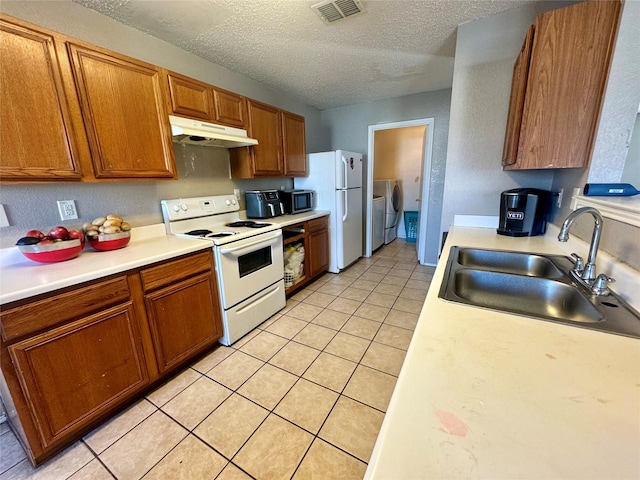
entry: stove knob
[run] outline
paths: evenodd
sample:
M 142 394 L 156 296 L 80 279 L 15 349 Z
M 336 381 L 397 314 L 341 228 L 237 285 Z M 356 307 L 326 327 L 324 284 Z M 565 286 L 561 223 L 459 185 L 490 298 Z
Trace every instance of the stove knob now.
M 172 205 L 172 210 L 176 212 L 179 212 L 179 206 L 177 204 L 173 204 L 175 205 Z
M 226 205 L 229 206 L 231 205 L 230 199 L 229 201 L 228 198 L 225 202 Z
M 232 198 L 231 200 L 231 204 L 236 205 L 236 203 L 237 203 L 235 198 Z
M 187 204 L 183 203 L 182 205 L 181 203 L 181 208 L 183 211 L 187 211 L 188 207 L 187 208 Z

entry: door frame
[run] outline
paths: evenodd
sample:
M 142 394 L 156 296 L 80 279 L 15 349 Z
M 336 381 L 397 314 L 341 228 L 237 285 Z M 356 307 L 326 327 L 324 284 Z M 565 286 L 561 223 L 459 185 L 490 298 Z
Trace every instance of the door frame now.
M 373 179 L 373 172 L 375 163 L 374 152 L 374 140 L 376 131 L 417 126 L 426 126 L 426 130 L 421 172 L 421 181 L 422 185 L 420 193 L 418 237 L 418 241 L 416 245 L 418 260 L 421 264 L 425 264 L 426 252 L 426 245 L 424 241 L 430 224 L 428 216 L 432 158 L 434 126 L 434 117 L 420 119 L 386 123 L 368 126 L 368 155 L 366 195 L 365 257 L 372 257 L 372 247 Z

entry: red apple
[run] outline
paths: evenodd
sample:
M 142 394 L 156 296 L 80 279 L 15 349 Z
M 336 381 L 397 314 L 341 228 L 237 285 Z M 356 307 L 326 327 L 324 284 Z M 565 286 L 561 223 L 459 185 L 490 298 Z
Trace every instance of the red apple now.
M 55 240 L 55 239 L 64 240 L 68 238 L 68 231 L 65 227 L 61 226 L 57 226 L 55 227 L 54 227 L 49 231 L 48 236 Z
M 37 230 L 29 230 L 25 235 L 25 237 L 34 237 L 42 239 L 45 236 L 41 231 Z
M 69 230 L 67 239 L 80 239 L 82 244 L 84 245 L 85 241 L 85 237 L 84 233 L 78 230 Z
M 52 239 L 44 237 L 40 242 L 39 241 L 37 245 L 52 244 L 55 242 Z

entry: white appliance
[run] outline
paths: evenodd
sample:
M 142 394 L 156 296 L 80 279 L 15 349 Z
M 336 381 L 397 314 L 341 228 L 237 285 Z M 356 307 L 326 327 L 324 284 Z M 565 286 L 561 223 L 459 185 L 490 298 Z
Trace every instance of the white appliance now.
M 246 130 L 232 127 L 205 122 L 201 120 L 187 118 L 169 115 L 173 142 L 176 143 L 225 148 L 235 148 L 245 146 L 258 145 L 258 140 L 248 137 Z
M 373 198 L 372 239 L 372 250 L 375 250 L 384 244 L 385 235 L 385 218 L 386 198 L 383 196 L 374 195 Z
M 340 150 L 328 152 L 308 154 L 308 177 L 294 179 L 295 188 L 307 189 L 316 191 L 316 209 L 330 211 L 329 224 L 330 246 L 330 257 L 329 272 L 337 273 L 359 259 L 362 255 L 362 179 L 363 161 L 362 154 Z
M 283 308 L 286 302 L 285 295 L 282 232 L 278 224 L 250 220 L 238 213 L 239 205 L 234 195 L 187 198 L 161 201 L 163 217 L 167 233 L 181 237 L 206 239 L 211 241 L 215 259 L 220 301 L 222 307 L 224 334 L 219 341 L 225 345 L 230 345 Z
M 402 212 L 402 196 L 401 181 L 396 179 L 390 179 L 388 180 L 374 180 L 373 185 L 373 194 L 386 197 L 385 206 L 385 220 L 384 243 L 388 244 L 397 238 L 397 228 Z

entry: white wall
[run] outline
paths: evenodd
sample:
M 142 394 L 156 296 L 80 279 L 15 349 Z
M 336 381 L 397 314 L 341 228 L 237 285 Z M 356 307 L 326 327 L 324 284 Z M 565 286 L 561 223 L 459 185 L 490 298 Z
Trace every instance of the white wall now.
M 535 19 L 537 12 L 535 6 L 526 6 L 464 24 L 458 27 L 447 154 L 441 226 L 441 231 L 448 231 L 455 214 L 476 215 L 499 215 L 499 193 L 508 189 L 520 187 L 551 188 L 553 177 L 553 171 L 503 172 L 501 161 L 511 85 L 513 65 L 529 26 Z
M 328 130 L 331 149 L 345 149 L 366 154 L 368 150 L 368 126 L 426 118 L 434 118 L 434 131 L 430 194 L 428 199 L 429 205 L 429 225 L 440 225 L 440 216 L 442 209 L 442 195 L 444 184 L 445 163 L 447 154 L 447 140 L 449 125 L 449 114 L 451 89 L 393 98 L 323 110 L 321 114 L 321 122 Z M 440 244 L 438 228 L 427 231 L 427 263 L 436 263 Z M 364 179 L 368 175 L 365 170 Z

